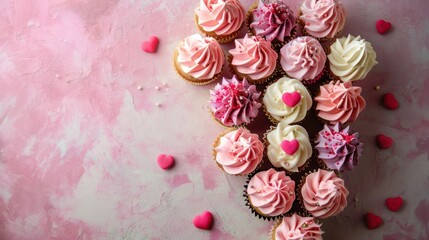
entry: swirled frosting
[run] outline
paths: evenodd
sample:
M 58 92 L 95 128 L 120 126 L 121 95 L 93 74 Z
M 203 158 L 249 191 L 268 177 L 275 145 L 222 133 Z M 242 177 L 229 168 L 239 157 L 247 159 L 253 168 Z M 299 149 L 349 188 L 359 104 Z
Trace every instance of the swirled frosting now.
M 301 80 L 310 80 L 316 78 L 323 71 L 326 61 L 326 55 L 321 44 L 317 40 L 313 38 L 308 36 L 299 37 L 291 41 L 281 48 L 280 52 L 281 56 L 280 62 L 283 69 L 289 76 Z
M 345 188 L 343 180 L 336 176 L 334 172 L 320 169 L 316 172 L 314 172 L 307 176 L 301 190 L 304 206 L 310 214 L 311 213 L 314 217 L 323 218 L 333 216 L 341 212 L 347 205 L 347 197 L 349 193 L 347 189 Z
M 276 67 L 276 61 L 278 56 L 276 52 L 271 48 L 271 43 L 259 37 L 251 36 L 250 37 L 246 35 L 243 39 L 235 39 L 235 48 L 228 51 L 232 56 L 232 61 L 231 63 L 236 69 L 239 73 L 243 74 L 252 79 L 255 80 L 261 79 L 269 76 L 273 73 Z
M 208 37 L 203 37 L 198 34 L 194 34 L 184 39 L 184 41 L 179 44 L 178 49 L 177 63 L 178 63 L 184 73 L 188 74 L 197 79 L 205 80 L 213 78 L 216 74 L 221 72 L 225 59 L 224 54 L 220 46 L 214 38 Z
M 331 169 L 342 171 L 348 170 L 352 170 L 354 166 L 358 164 L 358 160 L 362 154 L 363 150 L 363 143 L 359 139 L 359 133 L 357 132 L 353 133 L 349 130 L 349 126 L 343 129 L 341 124 L 338 123 L 333 126 L 330 126 L 325 124 L 323 129 L 318 133 L 318 137 L 316 141 L 317 145 L 315 147 L 319 153 L 318 158 L 324 161 L 325 164 Z
M 318 38 L 332 38 L 340 31 L 344 28 L 345 23 L 346 19 L 346 15 L 344 7 L 338 0 L 305 0 L 300 8 L 302 15 L 298 18 L 304 23 L 304 27 L 308 34 Z
M 312 153 L 312 148 L 309 139 L 307 131 L 302 127 L 298 125 L 289 125 L 285 122 L 281 121 L 274 130 L 270 131 L 267 135 L 267 139 L 270 145 L 267 148 L 267 154 L 270 161 L 274 167 L 281 167 L 289 171 L 294 172 L 299 172 L 298 168 L 304 165 L 309 158 L 311 157 Z
M 235 126 L 243 124 L 250 123 L 252 119 L 256 117 L 262 104 L 258 100 L 261 93 L 257 90 L 255 85 L 250 85 L 245 78 L 240 82 L 234 75 L 232 79 L 223 78 L 222 83 L 215 86 L 214 90 L 210 90 L 210 106 L 215 118 L 226 126 Z
M 273 118 L 278 121 L 283 121 L 287 123 L 295 123 L 300 121 L 304 119 L 308 110 L 312 107 L 312 99 L 307 89 L 300 81 L 286 77 L 283 77 L 278 80 L 272 84 L 268 86 L 266 90 L 263 98 L 263 102 L 266 110 L 271 116 Z
M 250 26 L 254 31 L 257 36 L 263 37 L 270 42 L 276 39 L 282 43 L 286 37 L 290 37 L 292 32 L 296 25 L 296 20 L 291 9 L 281 0 L 272 2 L 259 1 L 258 7 L 252 11 L 252 16 L 253 20 Z
M 215 158 L 217 163 L 221 165 L 225 172 L 232 174 L 248 174 L 254 170 L 262 160 L 264 148 L 263 143 L 259 139 L 258 135 L 250 133 L 247 129 L 239 128 L 238 129 L 227 133 L 220 138 L 218 144 L 215 148 L 216 156 Z
M 266 216 L 277 216 L 285 213 L 290 210 L 295 199 L 295 182 L 282 171 L 278 172 L 272 168 L 268 170 L 259 172 L 252 177 L 248 183 L 247 192 L 250 203 L 257 211 Z
M 323 119 L 333 124 L 339 122 L 343 124 L 347 122 L 352 122 L 356 120 L 360 112 L 365 108 L 366 104 L 365 100 L 361 95 L 362 87 L 352 86 L 351 82 L 344 83 L 331 81 L 331 83 L 320 86 L 320 93 L 314 98 L 317 103 L 316 110 L 318 110 L 318 116 Z
M 240 29 L 244 21 L 245 17 L 245 11 L 243 7 L 238 0 L 200 0 L 199 8 L 195 9 L 195 13 L 198 18 L 198 24 L 204 31 L 209 32 L 213 32 L 217 35 L 223 36 L 228 35 L 235 32 Z
M 376 54 L 370 43 L 366 41 L 359 36 L 355 37 L 349 34 L 347 37 L 343 37 L 336 40 L 330 47 L 331 52 L 328 56 L 330 64 L 330 68 L 331 72 L 340 78 L 344 82 L 360 80 L 366 77 L 366 76 L 373 66 L 377 64 L 376 58 Z
M 313 217 L 302 217 L 294 213 L 292 216 L 283 218 L 280 223 L 275 229 L 273 235 L 275 240 L 322 240 L 322 234 L 324 233 L 321 229 L 321 224 L 316 223 Z

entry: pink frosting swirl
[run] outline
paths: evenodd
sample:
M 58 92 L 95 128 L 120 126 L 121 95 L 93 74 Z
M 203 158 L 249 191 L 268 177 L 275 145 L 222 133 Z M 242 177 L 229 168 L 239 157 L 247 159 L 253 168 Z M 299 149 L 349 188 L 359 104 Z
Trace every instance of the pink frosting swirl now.
M 290 37 L 292 31 L 296 25 L 296 20 L 291 9 L 281 0 L 273 2 L 265 2 L 261 0 L 257 8 L 252 13 L 253 21 L 250 25 L 250 28 L 253 28 L 257 36 L 265 37 L 265 39 L 271 42 L 276 39 L 282 43 L 286 37 Z
M 317 103 L 316 110 L 318 110 L 318 116 L 323 119 L 332 123 L 333 124 L 339 122 L 343 124 L 347 122 L 352 122 L 356 120 L 360 112 L 365 108 L 366 104 L 365 100 L 361 95 L 361 87 L 353 86 L 351 82 L 342 83 L 339 81 L 335 82 L 331 81 L 331 83 L 320 86 L 320 91 L 319 95 L 314 98 Z
M 344 28 L 345 23 L 346 19 L 346 15 L 345 10 L 342 4 L 337 0 L 305 0 L 302 5 L 300 9 L 301 9 L 302 14 L 299 18 L 305 24 L 304 29 L 311 35 L 318 38 L 323 38 L 325 37 L 332 38 L 340 31 Z
M 281 56 L 280 62 L 283 69 L 290 77 L 295 78 L 299 80 L 310 80 L 316 78 L 320 74 L 321 74 L 325 66 L 326 59 L 326 55 L 320 43 L 315 39 L 311 37 L 306 36 L 304 37 L 299 37 L 291 41 L 281 48 L 280 52 Z
M 263 156 L 264 146 L 262 142 L 259 139 L 258 135 L 250 133 L 247 129 L 241 128 L 237 128 L 239 129 L 229 132 L 221 137 L 220 137 L 218 146 L 215 147 L 216 155 L 215 160 L 221 165 L 225 172 L 232 174 L 248 174 L 254 170 L 255 170 L 258 165 L 261 161 Z
M 301 190 L 302 197 L 304 205 L 308 212 L 312 214 L 314 217 L 325 218 L 339 214 L 347 205 L 347 197 L 349 193 L 347 189 L 345 188 L 343 180 L 336 176 L 335 172 L 320 169 L 316 172 L 314 172 L 307 176 Z
M 214 90 L 210 90 L 210 106 L 214 114 L 214 117 L 226 126 L 236 126 L 245 123 L 250 123 L 252 119 L 258 115 L 259 109 L 262 105 L 258 100 L 261 93 L 257 90 L 255 85 L 250 85 L 245 78 L 240 82 L 234 75 L 232 79 L 223 78 L 222 83 L 215 86 Z
M 198 22 L 199 26 L 203 28 L 207 32 L 213 32 L 218 35 L 228 35 L 235 32 L 240 29 L 244 21 L 245 17 L 245 11 L 243 7 L 238 0 L 200 0 L 200 6 L 194 11 L 198 17 Z
M 261 79 L 270 76 L 274 72 L 276 65 L 276 60 L 278 56 L 276 52 L 271 48 L 271 43 L 267 41 L 262 38 L 253 36 L 250 37 L 246 35 L 243 39 L 235 39 L 235 48 L 230 50 L 229 51 L 232 56 L 232 60 L 231 64 L 236 67 L 238 72 L 245 75 L 254 80 Z
M 322 234 L 324 233 L 321 229 L 321 225 L 315 222 L 313 217 L 302 217 L 294 213 L 291 217 L 284 217 L 281 222 L 277 227 L 274 232 L 275 240 L 322 240 Z
M 184 41 L 179 44 L 177 61 L 183 71 L 188 74 L 195 78 L 204 80 L 213 78 L 216 74 L 221 72 L 225 59 L 223 52 L 220 46 L 214 38 L 208 37 L 203 37 L 198 34 L 194 34 L 184 39 Z
M 288 176 L 286 176 L 284 171 L 278 172 L 272 168 L 267 171 L 261 171 L 252 177 L 248 184 L 247 191 L 251 205 L 264 215 L 269 216 L 277 216 L 286 213 L 290 210 L 295 199 L 295 182 Z

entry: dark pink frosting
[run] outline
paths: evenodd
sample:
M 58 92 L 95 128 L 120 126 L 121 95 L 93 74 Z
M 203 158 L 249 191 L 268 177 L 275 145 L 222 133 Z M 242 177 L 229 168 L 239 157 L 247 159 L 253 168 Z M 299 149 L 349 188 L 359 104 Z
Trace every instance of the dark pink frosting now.
M 258 100 L 261 93 L 257 91 L 256 86 L 248 83 L 246 79 L 239 81 L 234 75 L 232 79 L 223 78 L 222 83 L 215 86 L 214 90 L 210 90 L 210 106 L 216 119 L 226 126 L 235 126 L 250 123 L 251 120 L 256 117 L 262 104 Z

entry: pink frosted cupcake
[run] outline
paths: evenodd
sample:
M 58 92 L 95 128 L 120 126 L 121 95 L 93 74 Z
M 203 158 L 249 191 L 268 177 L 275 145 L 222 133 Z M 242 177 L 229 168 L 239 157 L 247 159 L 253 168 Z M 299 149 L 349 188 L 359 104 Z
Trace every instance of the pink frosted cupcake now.
M 278 172 L 272 168 L 268 170 L 259 172 L 251 178 L 247 186 L 246 193 L 249 206 L 254 210 L 255 214 L 265 218 L 272 219 L 275 217 L 286 213 L 290 210 L 295 199 L 295 182 L 289 177 L 285 175 L 285 172 Z
M 230 60 L 231 71 L 242 78 L 246 78 L 250 82 L 255 84 L 264 82 L 266 80 L 273 74 L 276 68 L 276 62 L 278 55 L 271 47 L 271 43 L 259 37 L 252 36 L 250 37 L 246 35 L 243 39 L 235 39 L 235 48 L 228 51 L 231 55 Z
M 325 218 L 333 216 L 343 211 L 343 210 L 347 205 L 347 197 L 349 193 L 344 185 L 344 181 L 338 177 L 336 175 L 333 171 L 328 171 L 319 169 L 319 170 L 308 175 L 305 179 L 305 181 L 301 189 L 301 195 L 304 207 L 309 213 L 318 218 Z
M 208 36 L 215 38 L 221 44 L 230 42 L 237 36 L 245 20 L 245 10 L 241 4 L 238 0 L 200 0 L 200 4 L 195 10 L 195 17 L 196 23 L 198 27 L 202 32 Z
M 362 156 L 363 148 L 363 143 L 359 139 L 359 132 L 352 133 L 349 129 L 349 127 L 343 128 L 341 124 L 338 123 L 333 126 L 330 126 L 325 124 L 323 129 L 318 133 L 318 137 L 316 140 L 317 146 L 316 144 L 315 148 L 318 152 L 318 158 L 324 162 L 328 168 L 335 170 L 341 171 L 352 170 L 358 163 L 359 158 Z
M 225 59 L 224 54 L 220 46 L 214 38 L 208 37 L 203 37 L 197 33 L 184 39 L 179 45 L 174 53 L 174 65 L 177 72 L 183 79 L 195 85 L 203 85 L 215 81 L 220 75 Z
M 318 80 L 321 76 L 325 67 L 326 59 L 326 55 L 320 43 L 315 39 L 311 37 L 306 36 L 302 37 L 299 37 L 291 41 L 280 49 L 280 61 L 282 68 L 286 73 L 290 77 L 300 80 L 307 84 L 310 84 Z
M 317 103 L 316 108 L 318 116 L 322 119 L 333 124 L 338 123 L 338 122 L 343 124 L 352 122 L 356 120 L 360 112 L 365 108 L 366 104 L 365 100 L 361 95 L 362 87 L 352 86 L 351 82 L 344 83 L 331 81 L 331 83 L 320 86 L 320 93 L 314 98 Z
M 317 38 L 322 39 L 327 39 L 334 38 L 344 27 L 346 19 L 346 15 L 344 7 L 340 1 L 336 0 L 305 0 L 300 8 L 301 14 L 299 18 L 303 25 L 304 31 L 308 34 Z
M 264 146 L 257 134 L 253 134 L 246 129 L 242 128 L 238 128 L 238 129 L 230 131 L 224 134 L 221 134 L 217 139 L 214 145 L 214 157 L 219 167 L 221 167 L 226 173 L 234 175 L 245 175 L 254 171 L 261 162 L 264 150 Z
M 228 127 L 241 125 L 250 123 L 258 114 L 259 110 L 262 105 L 259 101 L 259 97 L 261 93 L 257 91 L 256 86 L 248 83 L 246 79 L 239 81 L 234 75 L 232 79 L 223 78 L 222 83 L 215 86 L 214 90 L 210 90 L 210 105 L 214 118 L 220 123 Z
M 313 217 L 302 217 L 296 214 L 291 215 L 293 216 L 288 217 L 284 217 L 282 220 L 277 222 L 272 229 L 271 234 L 271 240 L 322 240 L 322 234 L 324 233 L 321 229 L 321 224 L 316 223 Z

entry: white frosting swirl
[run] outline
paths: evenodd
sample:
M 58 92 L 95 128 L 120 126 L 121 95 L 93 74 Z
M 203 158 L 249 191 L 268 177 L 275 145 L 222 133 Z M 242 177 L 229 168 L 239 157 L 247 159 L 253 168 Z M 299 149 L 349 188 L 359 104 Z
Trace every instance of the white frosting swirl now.
M 376 60 L 376 54 L 372 47 L 370 43 L 366 41 L 359 36 L 355 37 L 349 34 L 347 37 L 343 37 L 337 40 L 330 46 L 331 52 L 328 56 L 330 64 L 330 70 L 344 82 L 360 80 L 366 77 L 367 73 L 371 70 L 372 67 L 378 63 Z
M 301 126 L 297 125 L 289 125 L 285 122 L 281 121 L 278 124 L 276 128 L 267 134 L 267 138 L 269 145 L 267 148 L 267 154 L 270 161 L 275 167 L 282 167 L 287 170 L 293 172 L 299 172 L 298 168 L 304 165 L 309 158 L 311 157 L 312 153 L 312 147 L 310 143 L 307 131 Z M 299 144 L 298 148 L 294 154 L 290 155 L 285 152 L 281 146 L 281 145 L 284 140 L 292 141 L 297 140 Z
M 263 100 L 266 110 L 272 117 L 278 121 L 282 121 L 286 123 L 295 123 L 303 120 L 306 115 L 307 111 L 311 108 L 312 104 L 312 99 L 307 89 L 299 80 L 286 77 L 283 77 L 274 83 L 268 86 L 264 95 Z M 299 103 L 292 107 L 287 105 L 282 98 L 284 93 L 292 93 L 295 92 L 299 93 L 301 97 Z

